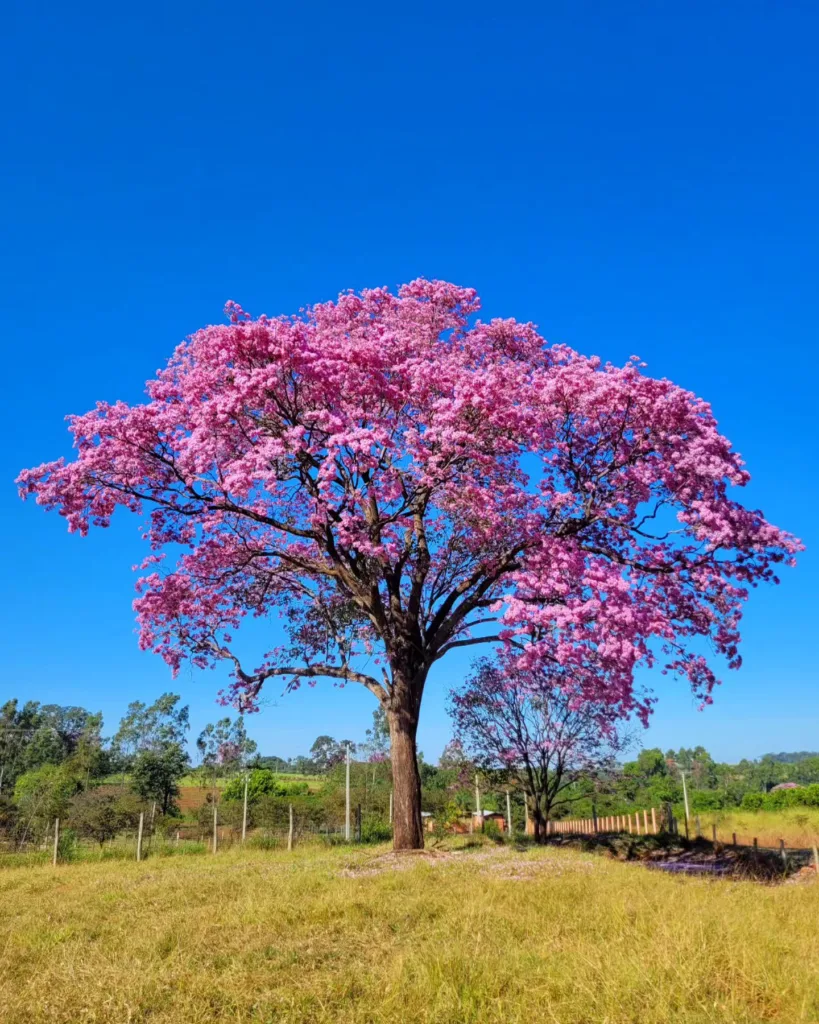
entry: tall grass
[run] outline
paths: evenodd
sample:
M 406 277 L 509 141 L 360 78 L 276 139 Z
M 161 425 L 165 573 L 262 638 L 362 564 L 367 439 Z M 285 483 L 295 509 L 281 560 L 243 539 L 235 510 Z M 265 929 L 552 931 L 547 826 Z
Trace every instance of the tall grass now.
M 756 836 L 762 846 L 777 847 L 781 838 L 789 846 L 803 848 L 819 846 L 819 808 L 795 807 L 774 811 L 744 811 L 740 809 L 722 812 L 703 812 L 699 814 L 703 834 L 710 839 L 712 835 L 712 824 L 716 824 L 718 838 L 722 841 L 731 842 L 733 832 L 737 834 L 738 844 L 750 845 Z
M 622 1024 L 799 1022 L 819 1020 L 819 885 L 773 887 L 666 877 L 640 867 L 564 850 L 493 848 L 397 859 L 385 851 L 312 848 L 293 852 L 230 851 L 220 855 L 30 868 L 0 873 L 0 1020 L 5 1024 L 51 1024 L 255 1022 L 259 1024 L 410 1024 L 559 1022 L 563 1024 Z

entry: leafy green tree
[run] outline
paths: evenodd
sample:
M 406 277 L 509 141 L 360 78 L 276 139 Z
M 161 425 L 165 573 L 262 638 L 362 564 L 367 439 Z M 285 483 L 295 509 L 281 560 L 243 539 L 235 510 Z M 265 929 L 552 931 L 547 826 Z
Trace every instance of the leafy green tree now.
M 63 765 L 44 764 L 19 776 L 15 784 L 14 797 L 25 834 L 38 836 L 43 834 L 55 818 L 64 816 L 72 797 L 77 793 L 79 785 L 77 778 Z
M 349 745 L 351 755 L 356 752 L 356 744 L 347 740 L 337 741 L 328 735 L 320 735 L 314 742 L 310 750 L 310 756 L 316 771 L 320 774 L 326 774 L 336 765 L 345 760 L 347 747 Z
M 227 717 L 205 726 L 197 740 L 197 747 L 202 758 L 202 772 L 215 783 L 217 778 L 228 776 L 242 770 L 250 757 L 257 750 L 257 744 L 247 736 L 243 717 L 239 716 L 234 721 Z
M 379 704 L 372 714 L 373 722 L 372 727 L 366 730 L 366 740 L 361 751 L 369 761 L 382 761 L 388 759 L 390 748 L 390 731 L 385 708 Z
M 42 705 L 34 701 L 26 702 L 22 707 L 15 698 L 0 706 L 0 792 L 10 789 L 20 775 L 47 764 L 58 765 L 73 757 L 83 748 L 86 762 L 85 775 L 90 778 L 99 765 L 86 756 L 92 750 L 101 751 L 101 738 L 102 716 L 74 706 Z
M 182 747 L 189 727 L 189 706 L 179 706 L 180 696 L 166 692 L 150 705 L 137 701 L 131 703 L 112 741 L 112 748 L 126 768 L 130 768 L 141 753 L 148 751 L 158 752 L 168 747 Z
M 68 823 L 78 834 L 92 839 L 101 846 L 107 841 L 115 838 L 118 833 L 132 823 L 132 816 L 127 812 L 119 794 L 104 792 L 97 788 L 78 794 L 71 802 L 68 812 Z
M 794 763 L 792 771 L 792 780 L 804 785 L 815 783 L 819 783 L 819 756 L 808 756 L 801 760 Z
M 187 772 L 189 765 L 189 758 L 185 750 L 177 743 L 170 743 L 159 750 L 145 749 L 139 752 L 133 762 L 132 778 L 131 782 L 135 791 L 146 801 L 155 800 L 160 807 L 163 816 L 176 811 L 175 800 L 179 793 L 179 780 Z
M 262 768 L 267 769 L 273 772 L 285 772 L 292 771 L 291 762 L 278 756 L 274 755 L 260 756 L 258 754 L 251 758 L 250 766 L 254 768 Z

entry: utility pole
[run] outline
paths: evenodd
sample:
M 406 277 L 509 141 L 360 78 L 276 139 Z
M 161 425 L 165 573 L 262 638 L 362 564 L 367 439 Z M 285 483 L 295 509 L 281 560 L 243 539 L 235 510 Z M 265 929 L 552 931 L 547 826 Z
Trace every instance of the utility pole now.
M 345 840 L 349 843 L 351 836 L 351 808 L 350 785 L 350 749 L 349 742 L 346 746 L 346 770 L 345 793 Z
M 686 836 L 688 839 L 689 833 L 689 821 L 690 815 L 686 783 L 685 772 L 681 770 L 681 776 L 683 789 L 686 829 Z
M 508 788 L 506 791 L 507 825 L 507 832 L 510 837 L 513 835 L 510 792 Z
M 242 843 L 244 843 L 246 838 L 247 818 L 248 794 L 248 777 L 246 773 L 244 782 L 243 805 L 242 832 Z

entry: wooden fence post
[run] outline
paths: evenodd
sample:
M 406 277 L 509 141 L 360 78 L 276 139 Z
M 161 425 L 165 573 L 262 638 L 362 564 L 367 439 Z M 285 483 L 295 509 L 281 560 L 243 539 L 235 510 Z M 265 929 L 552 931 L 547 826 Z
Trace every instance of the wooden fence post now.
M 510 792 L 507 788 L 506 793 L 507 821 L 507 834 L 511 837 L 513 833 L 511 811 L 511 803 Z
M 814 845 L 812 849 L 813 853 L 813 858 L 814 868 L 818 876 L 819 874 L 819 849 Z
M 214 799 L 213 806 L 213 834 L 212 851 L 215 855 L 217 851 L 218 845 L 218 814 L 216 801 Z
M 733 847 L 737 847 L 737 836 L 736 832 L 732 832 L 732 843 Z
M 635 813 L 634 817 L 635 819 L 635 831 L 638 836 L 640 835 L 639 811 Z
M 643 834 L 648 834 L 648 815 L 647 810 L 644 809 L 642 813 L 643 813 Z
M 137 862 L 141 861 L 142 855 L 142 844 L 144 820 L 144 812 L 140 812 L 138 827 L 136 857 Z
M 757 837 L 753 837 L 753 847 L 755 852 L 757 852 L 758 848 L 758 839 Z
M 247 819 L 248 797 L 248 777 L 246 773 L 244 784 L 243 797 L 242 835 L 241 833 L 242 844 L 246 839 Z
M 293 813 L 293 807 L 291 803 L 289 806 L 289 823 L 288 842 L 287 847 L 288 851 L 292 851 L 293 847 L 294 818 Z
M 716 823 L 712 823 L 712 841 L 715 845 L 717 842 L 717 827 Z
M 657 820 L 656 815 L 656 811 L 653 806 L 651 809 L 652 829 L 654 835 L 658 834 Z
M 58 861 L 59 833 L 59 827 L 60 819 L 56 817 L 54 827 L 53 861 L 53 865 L 56 866 Z
M 780 852 L 784 867 L 787 867 L 787 859 L 786 848 L 784 839 L 780 839 Z

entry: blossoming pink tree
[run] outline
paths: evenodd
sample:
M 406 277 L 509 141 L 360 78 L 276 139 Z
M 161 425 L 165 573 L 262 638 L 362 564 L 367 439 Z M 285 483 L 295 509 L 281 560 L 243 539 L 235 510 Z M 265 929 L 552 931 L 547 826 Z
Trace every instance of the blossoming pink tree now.
M 395 783 L 395 844 L 400 850 L 423 844 L 415 741 L 424 688 L 431 666 L 456 648 L 528 637 L 519 659 L 523 668 L 551 661 L 596 680 L 586 697 L 649 713 L 631 690 L 634 667 L 660 658 L 667 671 L 685 675 L 706 702 L 717 679 L 695 643 L 701 638 L 737 668 L 741 605 L 750 586 L 773 579 L 777 562 L 790 561 L 799 544 L 733 498 L 728 488 L 744 485 L 749 477 L 704 402 L 670 382 L 646 377 L 634 360 L 618 368 L 544 342 L 532 325 L 511 320 L 474 321 L 479 304 L 474 290 L 419 279 L 392 294 L 386 288 L 345 295 L 293 317 L 253 319 L 229 302 L 229 323 L 200 330 L 176 350 L 167 367 L 148 383 L 145 404 L 106 403 L 70 420 L 78 455 L 21 473 L 20 490 L 65 516 L 72 531 L 107 525 L 118 506 L 144 516 L 150 554 L 135 602 L 143 647 L 160 653 L 175 672 L 186 657 L 199 666 L 230 664 L 234 679 L 225 699 L 251 711 L 266 679 L 354 681 L 370 689 L 388 712 Z M 290 643 L 242 664 L 232 637 L 245 616 L 283 615 Z
M 605 698 L 588 698 L 588 690 L 575 675 L 550 661 L 530 669 L 521 669 L 511 651 L 496 661 L 481 659 L 463 684 L 452 691 L 450 709 L 455 725 L 456 738 L 475 763 L 486 770 L 502 772 L 519 784 L 527 801 L 537 842 L 545 840 L 548 823 L 556 809 L 570 802 L 570 787 L 580 779 L 592 779 L 610 774 L 615 766 L 615 756 L 624 744 L 623 709 Z

